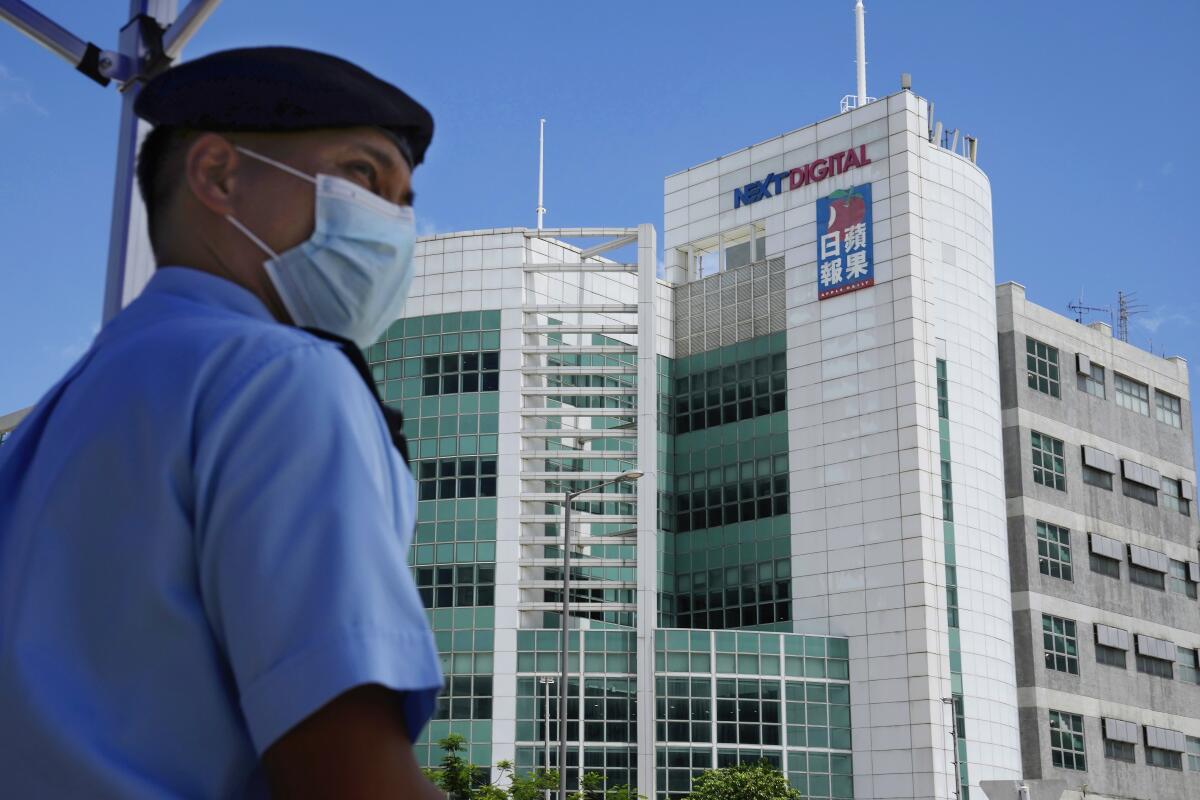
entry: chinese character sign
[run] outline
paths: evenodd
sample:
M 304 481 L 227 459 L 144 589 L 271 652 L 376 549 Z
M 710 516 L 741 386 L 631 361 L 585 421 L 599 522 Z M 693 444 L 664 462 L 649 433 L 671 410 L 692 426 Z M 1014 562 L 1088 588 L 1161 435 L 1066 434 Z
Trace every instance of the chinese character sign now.
M 824 299 L 874 285 L 872 230 L 872 204 L 870 183 L 835 191 L 826 197 L 817 199 L 817 274 L 819 299 Z

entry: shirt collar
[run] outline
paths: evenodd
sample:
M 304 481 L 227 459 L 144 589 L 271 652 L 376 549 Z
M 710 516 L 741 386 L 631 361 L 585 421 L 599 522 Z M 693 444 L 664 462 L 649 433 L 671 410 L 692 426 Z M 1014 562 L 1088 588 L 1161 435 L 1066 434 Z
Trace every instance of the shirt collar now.
M 207 305 L 222 308 L 238 314 L 272 322 L 277 321 L 260 299 L 246 289 L 225 278 L 192 268 L 179 266 L 165 266 L 158 268 L 144 289 L 143 294 L 157 293 L 181 297 Z

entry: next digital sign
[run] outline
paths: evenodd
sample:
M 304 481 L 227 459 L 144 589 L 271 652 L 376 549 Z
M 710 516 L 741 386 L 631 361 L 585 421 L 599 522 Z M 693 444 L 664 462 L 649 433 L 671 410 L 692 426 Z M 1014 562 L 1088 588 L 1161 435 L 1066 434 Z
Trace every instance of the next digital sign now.
M 819 182 L 829 177 L 840 174 L 854 168 L 872 163 L 867 155 L 865 144 L 855 148 L 851 148 L 797 167 L 785 172 L 771 173 L 760 181 L 752 182 L 734 190 L 734 209 L 783 193 L 785 178 L 789 190 Z

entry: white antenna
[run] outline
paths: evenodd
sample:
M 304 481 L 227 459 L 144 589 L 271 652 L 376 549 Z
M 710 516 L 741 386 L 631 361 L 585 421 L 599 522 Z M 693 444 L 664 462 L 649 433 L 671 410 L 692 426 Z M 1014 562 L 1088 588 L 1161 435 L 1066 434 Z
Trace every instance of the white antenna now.
M 539 157 L 538 180 L 538 199 L 536 211 L 537 217 L 537 230 L 541 231 L 543 227 L 543 217 L 546 211 L 544 204 L 543 190 L 544 172 L 544 131 L 546 119 L 540 119 L 539 136 Z
M 847 95 L 842 98 L 840 105 L 841 114 L 876 100 L 876 98 L 867 96 L 866 71 L 865 24 L 865 11 L 862 0 L 856 0 L 854 9 L 856 34 L 856 71 L 857 81 L 856 94 Z
M 865 31 L 865 11 L 862 0 L 857 0 L 855 7 L 856 35 L 857 96 L 857 106 L 861 107 L 867 103 L 866 64 Z

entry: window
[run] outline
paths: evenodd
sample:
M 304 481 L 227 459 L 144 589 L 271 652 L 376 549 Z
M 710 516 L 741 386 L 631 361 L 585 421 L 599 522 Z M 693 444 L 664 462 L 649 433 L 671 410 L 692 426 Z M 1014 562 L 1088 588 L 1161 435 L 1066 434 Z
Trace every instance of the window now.
M 1060 768 L 1086 771 L 1086 759 L 1082 716 L 1058 711 L 1050 710 L 1049 716 L 1051 751 L 1053 765 Z
M 733 465 L 730 483 L 725 481 L 725 475 L 721 474 L 721 483 L 708 483 L 706 473 L 691 473 L 692 491 L 680 491 L 676 497 L 676 531 L 686 532 L 787 514 L 789 501 L 788 476 L 786 469 L 786 456 L 778 456 L 773 459 L 761 459 Z M 767 462 L 767 467 L 755 466 L 759 462 Z
M 1146 753 L 1146 761 L 1147 765 L 1177 770 L 1183 770 L 1182 757 L 1182 753 L 1172 750 L 1146 745 L 1145 749 Z
M 1113 486 L 1113 478 L 1112 474 L 1096 468 L 1084 465 L 1082 469 L 1082 478 L 1085 484 L 1111 491 Z
M 954 522 L 953 505 L 953 489 L 952 466 L 951 462 L 948 458 L 943 458 L 940 465 L 941 469 L 941 491 L 943 518 L 945 522 Z
M 659 741 L 684 742 L 710 742 L 712 738 L 712 680 L 706 676 L 702 678 L 670 677 L 656 679 L 660 689 L 665 687 L 665 691 L 656 699 L 657 714 L 656 735 Z M 591 727 L 592 731 L 586 738 L 596 741 L 604 741 L 606 732 L 603 725 L 598 722 L 585 724 L 585 734 Z M 623 720 L 631 719 L 633 708 L 623 709 Z M 670 655 L 683 661 L 688 659 L 688 653 Z M 629 731 L 630 741 L 636 741 L 636 731 Z M 687 664 L 680 664 L 684 672 L 688 671 Z M 630 702 L 636 706 L 636 699 L 631 697 Z M 598 714 L 597 719 L 603 719 L 603 714 Z
M 732 231 L 697 242 L 690 247 L 691 271 L 696 279 L 701 279 L 725 270 L 731 270 L 766 258 L 765 251 L 766 239 L 764 226 L 759 223 L 744 228 Z
M 495 564 L 459 564 L 418 567 L 415 572 L 418 591 L 427 609 L 436 608 L 490 606 L 494 604 Z
M 1183 515 L 1190 516 L 1190 501 L 1183 497 L 1182 483 L 1180 480 L 1163 477 L 1161 483 L 1162 505 Z
M 1117 579 L 1120 579 L 1120 561 L 1125 557 L 1126 549 L 1122 543 L 1114 539 L 1092 532 L 1088 536 L 1090 556 L 1090 564 L 1092 571 L 1098 574 Z
M 1033 471 L 1033 478 L 1034 482 L 1065 492 L 1065 481 L 1064 450 L 1063 441 L 1040 433 L 1035 431 L 1031 431 L 1031 440 Z
M 1043 574 L 1069 581 L 1073 581 L 1071 554 L 1070 533 L 1068 529 L 1037 520 L 1036 525 L 1039 571 Z
M 1027 381 L 1030 388 L 1050 395 L 1056 398 L 1060 397 L 1059 366 L 1059 353 L 1058 349 L 1026 336 L 1027 364 Z
M 1109 666 L 1118 667 L 1122 669 L 1127 669 L 1126 651 L 1121 649 L 1096 643 L 1096 657 L 1097 663 Z
M 1176 657 L 1177 663 L 1180 664 L 1180 679 L 1188 684 L 1200 684 L 1200 659 L 1196 653 L 1196 648 L 1175 648 L 1178 653 Z
M 418 481 L 420 500 L 484 497 L 496 497 L 496 459 L 494 455 L 477 458 L 424 459 L 415 462 L 415 471 Z
M 1074 621 L 1043 614 L 1042 620 L 1045 668 L 1078 675 L 1078 653 L 1076 633 L 1076 625 Z
M 1101 727 L 1105 750 L 1105 757 L 1126 762 L 1135 762 L 1135 748 L 1138 731 L 1138 725 L 1127 721 L 1103 717 L 1101 721 Z
M 1093 572 L 1108 577 L 1120 580 L 1120 561 L 1115 559 L 1110 558 L 1094 553 L 1090 553 L 1090 567 Z
M 937 382 L 938 414 L 939 418 L 948 420 L 948 388 L 947 363 L 945 359 L 936 359 L 936 366 Z
M 1134 743 L 1124 742 L 1111 740 L 1106 738 L 1104 741 L 1105 749 L 1105 757 L 1108 758 L 1132 763 L 1136 763 L 1135 748 Z
M 782 743 L 780 682 L 776 681 L 749 679 L 723 679 L 716 680 L 716 698 L 717 742 L 722 743 L 778 746 Z M 814 720 L 813 710 L 808 709 L 808 725 L 827 724 L 827 719 Z
M 790 620 L 791 583 L 789 558 L 680 574 L 677 578 L 677 620 L 680 627 L 724 629 L 751 625 L 781 623 Z
M 1149 390 L 1148 386 L 1118 373 L 1114 373 L 1114 382 L 1117 405 L 1143 415 L 1149 416 Z
M 1146 674 L 1167 679 L 1173 679 L 1173 662 L 1158 658 L 1139 652 L 1136 657 L 1137 670 Z
M 1200 738 L 1188 736 L 1186 737 L 1187 755 L 1187 765 L 1189 770 L 1194 771 L 1200 771 Z
M 722 241 L 725 257 L 724 269 L 731 270 L 758 261 L 765 259 L 765 246 L 766 242 L 765 229 L 760 225 L 754 225 L 746 228 L 723 234 Z
M 498 390 L 499 351 L 473 352 L 424 357 L 422 361 L 422 393 L 426 396 Z
M 677 433 L 682 434 L 784 411 L 786 407 L 786 355 L 782 352 L 762 356 L 681 377 L 675 381 L 676 394 L 674 419 Z
M 492 714 L 493 680 L 492 675 L 447 675 L 442 693 L 438 698 L 434 719 L 442 720 L 449 719 L 464 720 L 477 719 L 482 720 L 489 719 Z
M 1195 648 L 1181 647 L 1177 647 L 1177 661 L 1179 668 L 1179 677 L 1182 681 L 1200 685 L 1200 658 Z
M 1125 496 L 1130 497 L 1146 504 L 1158 506 L 1158 493 L 1156 488 L 1132 481 L 1124 477 L 1122 479 L 1122 489 Z
M 1159 421 L 1176 428 L 1182 428 L 1181 402 L 1179 398 L 1175 396 L 1155 389 L 1156 416 Z
M 1080 389 L 1102 400 L 1106 398 L 1105 381 L 1105 368 L 1095 363 L 1091 363 L 1088 373 L 1079 375 L 1078 385 Z
M 1130 579 L 1131 583 L 1162 591 L 1165 590 L 1165 577 L 1163 573 L 1157 571 L 1131 562 L 1129 566 Z
M 636 703 L 633 681 L 629 678 L 610 678 L 597 677 L 584 679 L 583 738 L 588 741 L 607 742 L 623 742 L 636 741 L 636 732 L 630 729 Z M 703 689 L 711 693 L 711 682 L 707 677 L 691 681 L 668 681 L 672 693 L 683 687 L 684 708 L 687 708 L 688 687 L 690 682 L 693 696 Z M 706 720 L 704 724 L 695 726 L 698 733 L 707 737 L 710 726 L 707 721 L 711 719 L 711 700 L 706 699 L 692 703 L 690 711 L 694 718 Z M 679 719 L 678 699 L 672 703 L 673 719 Z M 689 726 L 685 722 L 683 735 L 677 741 L 688 741 Z M 705 738 L 698 741 L 709 741 Z
M 1192 599 L 1197 599 L 1197 584 L 1190 579 L 1187 562 L 1170 559 L 1167 580 L 1167 588 L 1172 592 L 1182 594 Z

